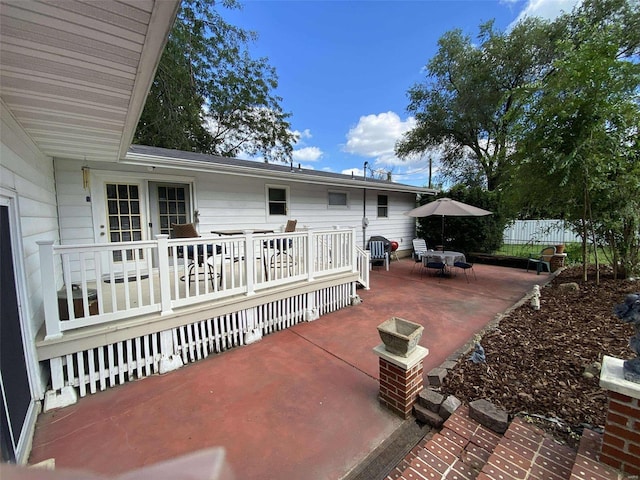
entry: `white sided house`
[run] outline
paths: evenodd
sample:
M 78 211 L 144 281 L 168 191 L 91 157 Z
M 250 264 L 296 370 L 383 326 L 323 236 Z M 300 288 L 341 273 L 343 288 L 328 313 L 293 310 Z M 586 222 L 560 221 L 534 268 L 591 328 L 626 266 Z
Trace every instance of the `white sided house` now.
M 431 190 L 373 179 L 308 170 L 292 165 L 274 165 L 130 144 L 163 48 L 179 7 L 179 0 L 103 1 L 99 2 L 3 0 L 0 4 L 0 114 L 0 357 L 1 427 L 2 461 L 26 462 L 35 420 L 43 402 L 45 409 L 68 405 L 80 397 L 140 377 L 166 372 L 235 346 L 247 345 L 270 333 L 350 305 L 357 298 L 356 287 L 369 285 L 369 256 L 364 247 L 369 237 L 377 234 L 398 242 L 400 254 L 409 254 L 415 233 L 415 219 L 402 214 L 415 207 L 417 194 L 431 194 Z M 174 239 L 172 223 L 195 223 L 199 237 Z M 287 220 L 297 220 L 296 231 L 283 232 Z

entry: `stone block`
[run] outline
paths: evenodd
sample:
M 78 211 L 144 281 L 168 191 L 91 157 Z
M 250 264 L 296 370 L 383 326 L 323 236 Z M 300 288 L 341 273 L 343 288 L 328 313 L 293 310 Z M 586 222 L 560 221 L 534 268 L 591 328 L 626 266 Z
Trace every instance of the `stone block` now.
M 438 413 L 445 421 L 457 410 L 457 408 L 461 406 L 461 401 L 454 396 L 450 394 L 443 402 L 440 406 Z
M 500 434 L 504 433 L 508 427 L 508 416 L 507 412 L 485 399 L 481 399 L 469 403 L 469 415 L 470 417 L 486 427 Z
M 428 385 L 435 386 L 441 386 L 443 381 L 447 374 L 446 368 L 436 367 L 429 372 L 427 376 Z
M 450 370 L 456 367 L 457 362 L 453 360 L 447 360 L 441 364 L 440 367 L 441 368 L 445 368 L 446 370 Z
M 440 407 L 444 400 L 444 396 L 441 394 L 431 389 L 422 389 L 419 394 L 418 401 L 421 406 L 433 412 L 438 412 Z
M 418 404 L 413 405 L 413 411 L 414 415 L 419 422 L 430 425 L 433 427 L 438 428 L 442 426 L 444 419 L 434 412 Z
M 563 283 L 558 285 L 557 287 L 559 290 L 570 291 L 574 291 L 576 292 L 580 290 L 578 283 L 574 282 L 566 282 L 568 283 Z

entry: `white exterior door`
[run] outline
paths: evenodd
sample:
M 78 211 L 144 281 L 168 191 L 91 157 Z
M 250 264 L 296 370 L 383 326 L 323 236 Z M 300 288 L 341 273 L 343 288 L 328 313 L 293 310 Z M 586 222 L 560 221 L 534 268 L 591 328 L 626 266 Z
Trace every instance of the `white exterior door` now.
M 101 190 L 100 198 L 93 202 L 97 210 L 96 239 L 97 243 L 106 243 L 139 241 L 147 239 L 146 188 L 144 181 L 136 179 L 103 179 L 100 186 Z M 137 262 L 141 270 L 146 270 L 147 262 L 143 249 L 131 249 L 116 250 L 102 257 L 102 271 L 103 275 L 107 274 L 112 271 L 118 275 L 126 271 L 135 271 Z
M 172 223 L 182 224 L 192 222 L 192 214 L 190 184 L 161 183 L 159 182 L 149 182 L 150 212 L 151 221 L 150 224 L 151 238 L 155 238 L 156 234 L 166 234 L 172 237 L 171 226 Z

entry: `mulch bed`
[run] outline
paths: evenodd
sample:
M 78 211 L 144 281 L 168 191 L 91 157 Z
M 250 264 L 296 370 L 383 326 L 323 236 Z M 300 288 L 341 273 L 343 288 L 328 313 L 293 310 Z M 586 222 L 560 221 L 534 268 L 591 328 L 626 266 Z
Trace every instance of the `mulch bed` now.
M 625 359 L 633 358 L 634 354 L 628 346 L 629 339 L 634 333 L 633 327 L 620 321 L 612 312 L 615 305 L 623 302 L 626 294 L 640 291 L 640 282 L 616 280 L 601 267 L 600 285 L 595 285 L 595 273 L 590 270 L 588 282 L 582 281 L 582 267 L 571 267 L 560 273 L 551 284 L 541 289 L 541 309 L 536 311 L 527 302 L 512 311 L 495 326 L 485 332 L 480 341 L 487 357 L 484 363 L 469 362 L 469 354 L 463 355 L 447 376 L 441 389 L 445 393 L 454 395 L 465 403 L 484 398 L 505 409 L 512 416 L 517 415 L 524 416 L 562 441 L 574 446 L 583 428 L 603 428 L 606 419 L 607 393 L 599 387 L 599 372 L 591 377 L 584 372 L 591 366 L 599 366 L 604 355 Z M 580 288 L 577 292 L 558 288 L 559 283 L 576 282 Z

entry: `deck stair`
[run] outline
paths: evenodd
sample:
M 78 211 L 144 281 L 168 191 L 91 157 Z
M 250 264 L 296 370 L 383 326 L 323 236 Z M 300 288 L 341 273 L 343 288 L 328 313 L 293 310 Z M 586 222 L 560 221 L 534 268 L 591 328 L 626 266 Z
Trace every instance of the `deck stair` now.
M 596 460 L 603 436 L 586 428 L 577 451 L 568 446 L 557 443 L 548 433 L 518 417 L 512 420 L 504 435 L 498 434 L 469 417 L 469 407 L 461 406 L 447 419 L 440 430 L 422 439 L 388 475 L 387 480 L 457 479 L 462 480 L 508 480 L 512 479 L 535 480 L 622 480 L 628 477 Z

